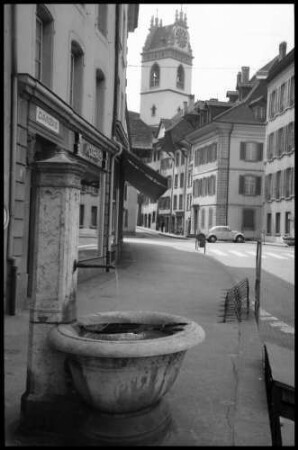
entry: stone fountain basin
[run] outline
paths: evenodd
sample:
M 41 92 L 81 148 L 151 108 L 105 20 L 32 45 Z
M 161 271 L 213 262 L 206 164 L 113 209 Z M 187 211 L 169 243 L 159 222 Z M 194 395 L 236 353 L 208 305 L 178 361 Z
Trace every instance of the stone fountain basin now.
M 204 330 L 196 323 L 184 317 L 156 312 L 117 311 L 96 314 L 87 316 L 71 324 L 61 324 L 53 328 L 49 334 L 50 343 L 58 350 L 66 354 L 75 387 L 85 402 L 102 412 L 110 414 L 123 414 L 132 413 L 152 407 L 166 394 L 177 378 L 186 351 L 204 340 L 205 336 Z M 113 333 L 105 333 L 100 331 L 107 323 L 110 329 L 113 324 L 115 329 Z M 139 323 L 141 329 L 136 332 L 131 332 L 130 327 L 134 328 Z M 128 332 L 117 332 L 117 328 L 122 328 L 128 327 Z M 79 332 L 86 326 L 86 333 Z

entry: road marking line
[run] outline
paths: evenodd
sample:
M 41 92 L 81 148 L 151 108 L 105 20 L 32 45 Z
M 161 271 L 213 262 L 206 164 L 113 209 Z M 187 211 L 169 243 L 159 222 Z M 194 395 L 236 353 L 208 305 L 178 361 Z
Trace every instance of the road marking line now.
M 271 323 L 269 323 L 270 326 L 275 327 L 280 327 L 280 331 L 289 334 L 295 334 L 295 328 L 291 326 L 286 324 L 285 322 L 279 321 L 276 317 L 272 316 L 266 311 L 261 308 L 260 308 L 259 312 L 260 320 L 265 321 L 274 321 Z M 255 310 L 254 309 L 255 301 L 251 299 L 251 309 Z
M 97 245 L 95 244 L 88 244 L 84 245 L 79 245 L 78 248 L 97 248 Z
M 284 327 L 288 325 L 286 323 L 282 321 L 277 321 L 279 322 L 275 322 L 268 324 L 272 327 Z
M 227 254 L 219 250 L 215 249 L 209 249 L 208 247 L 208 250 L 219 255 L 223 256 L 227 256 Z
M 246 255 L 237 251 L 232 250 L 228 250 L 230 254 L 231 253 L 232 253 L 236 255 L 237 256 L 244 257 L 248 257 L 248 255 Z
M 266 317 L 261 317 L 261 320 L 266 321 L 272 320 L 273 321 L 277 321 L 278 319 L 276 317 L 272 316 L 264 316 Z
M 267 317 L 271 316 L 271 314 L 262 309 L 260 309 L 260 316 L 263 317 Z
M 282 256 L 278 255 L 277 255 L 273 253 L 266 252 L 266 255 L 268 255 L 278 259 L 288 259 Z
M 246 251 L 246 253 L 248 253 L 250 255 L 256 256 L 256 252 L 252 251 Z
M 295 334 L 295 329 L 292 327 L 287 325 L 283 327 L 282 326 L 281 331 L 283 331 L 285 333 Z
M 292 258 L 294 258 L 295 255 L 292 253 L 285 253 L 286 255 Z

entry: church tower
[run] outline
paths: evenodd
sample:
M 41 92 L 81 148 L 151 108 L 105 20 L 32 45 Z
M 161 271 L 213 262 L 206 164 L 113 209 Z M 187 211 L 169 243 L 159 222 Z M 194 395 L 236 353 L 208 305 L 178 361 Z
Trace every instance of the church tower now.
M 141 94 L 140 117 L 147 125 L 158 125 L 161 118 L 171 118 L 181 109 L 183 109 L 183 102 L 189 103 L 189 99 L 191 92 L 192 58 L 193 59 L 189 38 L 186 14 L 184 14 L 181 10 L 179 14 L 176 9 L 175 21 L 173 25 L 162 26 L 162 20 L 152 17 L 149 32 L 142 53 Z

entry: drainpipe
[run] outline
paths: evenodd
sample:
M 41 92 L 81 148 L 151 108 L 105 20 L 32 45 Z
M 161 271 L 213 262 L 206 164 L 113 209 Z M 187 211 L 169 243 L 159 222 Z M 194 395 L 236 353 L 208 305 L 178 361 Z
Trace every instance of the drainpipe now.
M 183 235 L 186 236 L 187 236 L 187 232 L 188 228 L 186 224 L 187 224 L 186 219 L 186 215 L 187 193 L 187 189 L 188 171 L 188 151 L 186 155 L 184 155 L 185 159 L 185 171 L 184 182 L 183 191 L 184 209 L 184 218 Z
M 227 173 L 227 184 L 226 203 L 226 226 L 228 226 L 228 214 L 229 196 L 229 177 L 230 163 L 230 159 L 231 135 L 233 131 L 234 127 L 234 124 L 233 124 L 229 132 L 228 139 L 229 139 L 228 144 L 228 154 Z
M 174 189 L 175 168 L 175 158 L 170 155 L 172 160 L 173 165 L 172 176 L 171 190 L 170 205 L 170 215 L 169 224 L 169 228 L 168 232 L 171 233 L 172 233 L 172 225 L 173 203 L 174 197 L 173 193 Z
M 106 270 L 108 273 L 111 257 L 111 250 L 112 228 L 113 199 L 115 163 L 115 158 L 121 155 L 123 148 L 121 144 L 117 142 L 118 148 L 119 146 L 119 151 L 111 156 L 110 169 L 110 197 L 109 199 L 110 203 L 109 207 L 108 224 L 107 248 L 106 263 L 107 267 Z M 112 134 L 115 139 L 116 131 L 117 111 L 118 101 L 118 60 L 119 56 L 118 52 L 119 48 L 119 37 L 118 33 L 119 25 L 119 6 L 117 3 L 115 6 L 115 61 L 114 88 L 114 92 L 113 115 Z
M 13 236 L 12 234 L 14 218 L 15 179 L 16 150 L 17 128 L 17 38 L 16 34 L 17 30 L 16 23 L 16 16 L 17 12 L 16 8 L 16 4 L 11 4 L 11 54 L 11 120 L 10 137 L 11 141 L 10 148 L 10 179 L 9 212 L 10 218 L 9 222 L 7 243 L 8 247 L 7 252 L 7 259 L 10 264 L 10 285 L 11 287 L 9 291 L 9 315 L 16 315 L 16 304 L 17 282 L 17 274 L 18 268 L 16 262 L 16 258 L 13 258 Z

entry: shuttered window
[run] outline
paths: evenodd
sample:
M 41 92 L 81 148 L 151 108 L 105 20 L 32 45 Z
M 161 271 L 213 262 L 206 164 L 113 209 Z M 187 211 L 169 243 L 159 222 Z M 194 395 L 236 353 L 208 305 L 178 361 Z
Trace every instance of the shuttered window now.
M 246 161 L 262 161 L 263 159 L 263 143 L 251 142 L 241 142 L 240 145 L 240 159 Z
M 239 194 L 247 196 L 256 196 L 261 194 L 261 186 L 262 178 L 258 176 L 252 175 L 240 175 L 239 178 Z
M 281 194 L 281 171 L 277 171 L 279 172 L 276 172 L 275 183 L 275 198 L 278 199 L 280 198 Z

